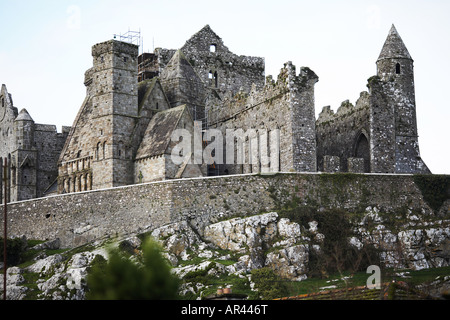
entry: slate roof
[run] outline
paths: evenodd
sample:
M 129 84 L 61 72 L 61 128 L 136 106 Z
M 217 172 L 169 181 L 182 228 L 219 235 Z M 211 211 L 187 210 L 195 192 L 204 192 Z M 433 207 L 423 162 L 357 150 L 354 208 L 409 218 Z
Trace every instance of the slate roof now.
M 186 109 L 186 105 L 182 105 L 177 107 L 156 113 L 149 123 L 136 155 L 136 160 L 144 158 L 158 156 L 164 154 L 171 140 L 171 136 L 173 132 L 177 127 L 178 123 Z
M 162 81 L 172 79 L 178 79 L 180 78 L 188 80 L 186 81 L 198 82 L 202 82 L 201 78 L 197 74 L 194 69 L 181 50 L 177 50 L 168 63 L 162 72 L 160 77 Z

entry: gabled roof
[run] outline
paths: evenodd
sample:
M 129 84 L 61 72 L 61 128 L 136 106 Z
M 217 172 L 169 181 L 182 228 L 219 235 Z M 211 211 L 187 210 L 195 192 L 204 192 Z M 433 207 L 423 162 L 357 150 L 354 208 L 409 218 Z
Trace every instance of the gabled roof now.
M 168 100 L 166 94 L 161 86 L 161 83 L 159 78 L 158 77 L 154 77 L 154 78 L 146 80 L 144 80 L 138 83 L 138 109 L 140 113 L 142 110 L 148 97 L 152 94 L 153 90 L 158 86 L 160 89 L 167 103 L 167 105 L 170 105 Z
M 395 58 L 399 58 L 412 59 L 406 47 L 396 29 L 394 25 L 392 25 L 379 57 L 377 61 L 384 59 Z
M 90 113 L 91 109 L 91 107 L 90 96 L 86 96 L 83 102 L 81 107 L 78 112 L 72 126 L 67 137 L 59 158 L 57 162 L 62 162 L 68 160 L 69 160 L 70 156 L 66 154 L 66 153 L 70 146 L 73 135 L 78 128 L 79 128 L 78 123 L 82 121 L 83 116 L 84 114 L 87 118 Z
M 194 69 L 181 50 L 177 50 L 161 73 L 160 77 L 162 81 L 173 79 L 182 78 L 194 82 L 202 82 L 201 78 L 198 75 Z
M 200 51 L 209 52 L 210 50 L 210 45 L 212 44 L 216 45 L 218 50 L 222 52 L 229 52 L 229 50 L 224 44 L 222 39 L 213 31 L 209 25 L 206 25 L 189 39 L 182 48 L 182 50 L 195 47 L 196 51 Z M 184 51 L 187 52 L 189 51 Z
M 20 162 L 19 168 L 22 168 L 26 166 L 30 167 L 34 167 L 34 163 L 33 162 L 27 154 L 21 163 Z
M 136 155 L 136 160 L 161 155 L 165 153 L 169 145 L 173 131 L 177 128 L 179 120 L 182 118 L 184 111 L 189 115 L 186 104 L 156 113 L 150 121 Z

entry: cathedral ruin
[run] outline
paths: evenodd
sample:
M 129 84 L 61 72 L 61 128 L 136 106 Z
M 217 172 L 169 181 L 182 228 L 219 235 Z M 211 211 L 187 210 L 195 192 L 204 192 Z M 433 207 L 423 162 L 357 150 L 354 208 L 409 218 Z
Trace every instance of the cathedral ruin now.
M 51 125 L 36 124 L 25 109 L 18 112 L 4 84 L 0 94 L 0 157 L 9 159 L 9 201 L 18 201 L 51 195 L 85 191 L 164 180 L 218 175 L 275 172 L 343 172 L 366 173 L 431 173 L 420 156 L 417 129 L 413 60 L 394 26 L 390 30 L 377 61 L 377 74 L 367 80 L 368 91 L 362 93 L 354 106 L 345 100 L 335 114 L 329 107 L 324 107 L 318 118 L 315 117 L 314 87 L 319 78 L 310 68 L 303 67 L 298 70 L 291 62 L 286 62 L 276 79 L 265 75 L 265 58 L 236 55 L 227 48 L 222 40 L 207 24 L 178 50 L 157 48 L 153 53 L 138 54 L 138 45 L 113 39 L 92 46 L 93 66 L 85 72 L 86 96 L 71 127 L 63 127 L 61 134 Z M 223 148 L 237 148 L 231 154 L 256 161 L 225 161 L 223 153 L 213 152 L 213 163 L 195 162 L 195 151 L 203 150 L 214 140 L 207 132 L 221 133 L 225 136 L 227 130 L 242 130 L 245 134 L 233 139 L 231 146 L 222 141 Z M 196 127 L 203 133 L 199 145 L 194 142 L 189 152 L 179 152 L 184 161 L 176 164 L 171 156 L 176 146 L 174 135 L 178 128 L 194 134 Z M 270 162 L 262 161 L 262 155 L 269 156 Z M 242 150 L 237 146 L 240 138 Z

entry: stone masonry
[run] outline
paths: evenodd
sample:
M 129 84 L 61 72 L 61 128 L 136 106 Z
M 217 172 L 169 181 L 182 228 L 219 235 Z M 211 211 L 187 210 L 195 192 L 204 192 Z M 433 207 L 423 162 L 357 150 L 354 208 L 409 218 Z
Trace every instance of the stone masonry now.
M 39 197 L 56 192 L 60 194 L 87 191 L 178 178 L 266 172 L 349 172 L 394 173 L 430 173 L 419 153 L 416 112 L 413 61 L 395 27 L 390 30 L 377 62 L 377 74 L 368 80 L 368 92 L 362 92 L 355 106 L 345 100 L 335 114 L 328 106 L 315 119 L 314 87 L 319 78 L 309 67 L 301 67 L 298 71 L 292 62 L 285 63 L 276 79 L 266 75 L 264 58 L 238 55 L 231 52 L 220 37 L 207 25 L 189 39 L 178 49 L 157 48 L 153 53 L 138 54 L 138 46 L 131 43 L 111 40 L 92 46 L 93 67 L 85 72 L 86 97 L 71 127 L 64 127 L 61 135 L 51 126 L 35 124 L 26 111 L 17 112 L 4 85 L 1 92 L 0 133 L 1 157 L 11 158 L 10 199 L 14 201 Z M 197 128 L 201 131 L 199 140 L 194 139 L 187 150 L 177 148 L 177 135 L 181 129 L 194 136 Z M 174 149 L 184 158 L 180 163 L 173 160 Z
M 8 191 L 7 196 L 9 201 L 17 201 L 30 199 L 45 196 L 56 192 L 57 170 L 57 160 L 62 149 L 70 128 L 64 126 L 61 133 L 57 132 L 56 125 L 36 124 L 25 108 L 19 112 L 13 103 L 12 96 L 7 90 L 6 86 L 2 84 L 0 95 L 0 157 L 3 167 L 4 159 L 8 159 Z M 4 193 L 3 180 L 0 178 L 0 199 L 4 199 Z M 0 170 L 0 177 L 3 178 L 3 170 Z
M 203 235 L 206 226 L 234 217 L 242 217 L 275 211 L 296 199 L 299 208 L 314 207 L 317 211 L 336 208 L 357 214 L 364 213 L 368 207 L 376 208 L 388 219 L 407 211 L 414 215 L 433 220 L 438 225 L 448 217 L 449 201 L 444 202 L 439 211 L 432 210 L 426 202 L 412 175 L 372 174 L 374 175 L 352 174 L 298 173 L 279 173 L 277 174 L 254 174 L 182 179 L 145 183 L 137 185 L 59 195 L 8 204 L 8 232 L 11 237 L 19 237 L 24 235 L 29 239 L 51 240 L 59 238 L 63 247 L 76 247 L 98 239 L 136 233 L 145 233 L 173 222 L 187 222 L 198 234 Z
M 328 107 L 324 107 L 316 122 L 317 128 L 317 142 L 318 170 L 327 171 L 325 156 L 334 156 L 340 158 L 340 167 L 342 171 L 354 171 L 356 167 L 348 168 L 349 160 L 354 164 L 357 158 L 362 159 L 364 165 L 359 167 L 358 172 L 411 173 L 431 173 L 420 156 L 418 138 L 416 112 L 413 61 L 396 28 L 392 26 L 377 62 L 377 75 L 370 78 L 367 85 L 369 92 L 362 92 L 354 107 L 347 101 L 343 102 L 336 114 Z

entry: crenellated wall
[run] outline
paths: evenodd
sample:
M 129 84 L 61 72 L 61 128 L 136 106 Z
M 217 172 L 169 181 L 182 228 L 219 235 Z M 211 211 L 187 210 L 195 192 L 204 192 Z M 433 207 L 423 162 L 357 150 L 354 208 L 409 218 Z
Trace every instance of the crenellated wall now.
M 226 161 L 220 168 L 219 172 L 235 174 L 274 171 L 316 172 L 316 148 L 314 102 L 314 86 L 318 79 L 317 75 L 308 68 L 301 68 L 297 75 L 296 68 L 292 63 L 288 61 L 281 70 L 276 82 L 268 77 L 265 86 L 259 91 L 255 84 L 249 93 L 239 92 L 233 96 L 229 95 L 225 97 L 223 101 L 212 98 L 208 101 L 207 110 L 208 128 L 220 129 L 225 138 L 228 130 L 232 131 L 241 130 L 245 133 L 255 130 L 255 135 L 246 137 L 245 148 L 246 158 L 243 165 L 238 164 L 237 158 L 232 165 Z M 260 145 L 268 146 L 270 161 L 270 170 L 264 170 L 263 165 L 258 161 L 249 164 L 252 156 L 259 158 L 264 151 Z M 279 156 L 274 157 L 269 153 L 279 151 Z
M 344 101 L 335 113 L 331 110 L 329 106 L 323 108 L 316 122 L 317 140 L 317 145 L 318 171 L 333 172 L 327 160 L 327 156 L 339 157 L 339 171 L 347 172 L 349 169 L 348 160 L 351 158 L 360 158 L 364 159 L 364 166 L 362 172 L 370 172 L 370 152 L 369 148 L 370 136 L 370 113 L 369 94 L 366 92 L 362 92 L 354 107 L 349 101 Z

